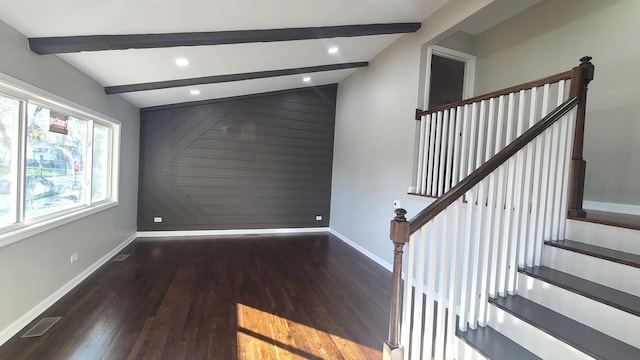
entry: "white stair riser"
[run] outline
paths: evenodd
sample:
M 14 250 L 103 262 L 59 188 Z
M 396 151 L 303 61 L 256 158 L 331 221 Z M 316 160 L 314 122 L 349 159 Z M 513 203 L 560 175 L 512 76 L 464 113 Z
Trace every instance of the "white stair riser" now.
M 536 355 L 546 360 L 577 360 L 592 359 L 592 358 L 567 344 L 529 324 L 492 305 L 490 308 L 490 317 L 489 324 L 490 326 Z
M 468 345 L 463 341 L 457 339 L 458 346 L 458 350 L 457 348 L 458 354 L 457 359 L 466 360 L 488 360 L 479 353 L 474 349 Z
M 567 229 L 566 238 L 572 240 L 625 252 L 640 254 L 640 231 L 586 222 L 585 221 L 567 220 Z
M 638 296 L 640 296 L 640 268 L 633 267 L 562 249 L 546 245 L 543 249 L 542 265 L 576 276 Z
M 588 298 L 523 274 L 519 274 L 518 294 L 552 310 L 582 323 L 590 327 L 634 346 L 640 348 L 640 317 L 631 314 Z

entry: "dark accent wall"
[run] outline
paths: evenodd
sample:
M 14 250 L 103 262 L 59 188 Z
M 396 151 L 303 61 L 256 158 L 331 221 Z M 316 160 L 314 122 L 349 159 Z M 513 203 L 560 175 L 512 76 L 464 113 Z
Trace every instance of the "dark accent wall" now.
M 335 109 L 337 85 L 328 86 L 275 94 L 248 97 L 236 100 L 141 112 L 140 173 L 139 185 L 138 230 L 200 230 L 290 228 L 328 226 L 330 201 Z M 154 217 L 163 217 L 163 223 L 154 223 Z M 322 215 L 323 221 L 315 221 L 316 215 Z

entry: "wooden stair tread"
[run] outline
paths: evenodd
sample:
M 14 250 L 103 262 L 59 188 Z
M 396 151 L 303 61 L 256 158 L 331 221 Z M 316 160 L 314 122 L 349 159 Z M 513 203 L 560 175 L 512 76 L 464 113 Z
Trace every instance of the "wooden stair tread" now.
M 473 348 L 486 358 L 493 360 L 509 360 L 513 359 L 524 360 L 537 360 L 542 359 L 518 344 L 492 328 L 488 327 L 479 327 L 476 329 L 469 329 L 465 331 L 456 330 L 457 337 Z
M 556 241 L 545 241 L 545 244 L 548 245 L 583 254 L 607 260 L 634 267 L 640 268 L 640 255 L 597 246 L 571 240 L 558 240 Z
M 640 230 L 640 216 L 636 215 L 609 212 L 592 210 L 585 209 L 586 213 L 586 217 L 569 216 L 569 219 L 588 222 L 596 223 L 611 226 Z
M 588 298 L 640 317 L 640 297 L 615 289 L 572 275 L 544 266 L 538 267 L 533 267 L 519 268 L 519 272 L 569 291 L 579 294 Z
M 560 314 L 516 294 L 515 296 L 501 297 L 488 300 L 499 308 L 549 334 L 592 357 L 599 359 L 635 360 L 640 359 L 640 349 L 634 347 Z

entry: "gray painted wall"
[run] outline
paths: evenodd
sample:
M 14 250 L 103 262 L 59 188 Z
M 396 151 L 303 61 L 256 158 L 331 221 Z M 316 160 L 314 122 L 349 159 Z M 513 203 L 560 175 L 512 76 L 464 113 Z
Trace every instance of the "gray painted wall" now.
M 585 200 L 619 204 L 640 205 L 640 191 L 637 185 L 640 174 L 640 163 L 637 156 L 640 152 L 640 109 L 637 105 L 638 85 L 640 70 L 637 65 L 640 54 L 640 2 L 636 0 L 574 0 L 552 1 L 548 0 L 478 36 L 476 43 L 477 57 L 476 80 L 476 93 L 481 93 L 566 70 L 578 64 L 578 59 L 585 55 L 593 56 L 596 69 L 594 80 L 591 84 L 588 96 L 584 150 L 584 157 L 587 162 Z
M 211 104 L 141 112 L 141 144 L 138 230 L 199 230 L 288 228 L 328 226 L 330 201 L 336 85 L 309 90 L 302 90 L 266 96 L 254 96 L 240 100 L 215 102 Z M 163 223 L 154 223 L 154 217 L 163 217 Z M 315 221 L 316 214 L 322 216 L 322 221 Z
M 389 221 L 394 217 L 393 200 L 401 200 L 401 206 L 408 210 L 408 216 L 413 216 L 433 200 L 407 195 L 407 191 L 412 181 L 415 126 L 415 109 L 420 102 L 419 90 L 421 66 L 420 59 L 423 45 L 436 43 L 454 33 L 451 28 L 492 1 L 452 0 L 423 22 L 423 26 L 418 33 L 405 35 L 375 58 L 367 68 L 356 71 L 339 85 L 336 112 L 336 122 L 330 227 L 334 230 L 388 263 L 392 261 L 393 247 L 389 239 Z
M 458 31 L 439 42 L 438 45 L 443 47 L 462 52 L 467 54 L 474 55 L 476 54 L 476 36 L 460 31 Z
M 135 233 L 138 163 L 139 117 L 137 108 L 117 96 L 105 96 L 102 86 L 54 56 L 38 56 L 29 51 L 26 37 L 0 21 L 0 42 L 2 49 L 0 60 L 0 72 L 8 75 L 120 121 L 122 125 L 120 176 L 120 204 L 116 207 L 84 218 L 0 248 L 0 327 L 0 332 Z M 79 252 L 79 261 L 69 264 L 70 255 Z
M 638 24 L 640 2 L 636 0 L 601 1 L 597 0 L 570 0 L 566 1 L 547 1 L 478 36 L 474 44 L 478 65 L 476 71 L 476 94 L 566 70 L 576 65 L 580 56 L 587 54 L 595 57 L 596 77 L 589 94 L 585 157 L 587 161 L 587 200 L 640 204 L 640 193 L 636 187 L 639 161 L 633 162 L 634 154 L 640 153 L 640 116 L 633 97 L 638 77 L 637 61 L 640 49 L 636 44 L 640 38 Z M 330 227 L 388 263 L 392 260 L 392 247 L 388 239 L 389 221 L 393 215 L 392 200 L 400 200 L 410 218 L 432 201 L 405 195 L 412 182 L 413 156 L 416 130 L 413 111 L 420 103 L 419 89 L 421 76 L 420 54 L 423 46 L 439 43 L 457 31 L 460 22 L 490 3 L 453 0 L 424 22 L 419 33 L 406 35 L 375 58 L 367 68 L 356 71 L 340 84 L 338 92 Z

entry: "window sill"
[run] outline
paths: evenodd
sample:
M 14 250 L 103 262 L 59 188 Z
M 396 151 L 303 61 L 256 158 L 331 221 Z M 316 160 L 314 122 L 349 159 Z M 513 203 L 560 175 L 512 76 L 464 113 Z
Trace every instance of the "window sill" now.
M 110 201 L 61 215 L 35 224 L 26 225 L 18 225 L 17 227 L 7 228 L 5 233 L 0 234 L 0 248 L 11 244 L 21 240 L 41 233 L 80 219 L 109 209 L 118 205 L 118 201 Z

